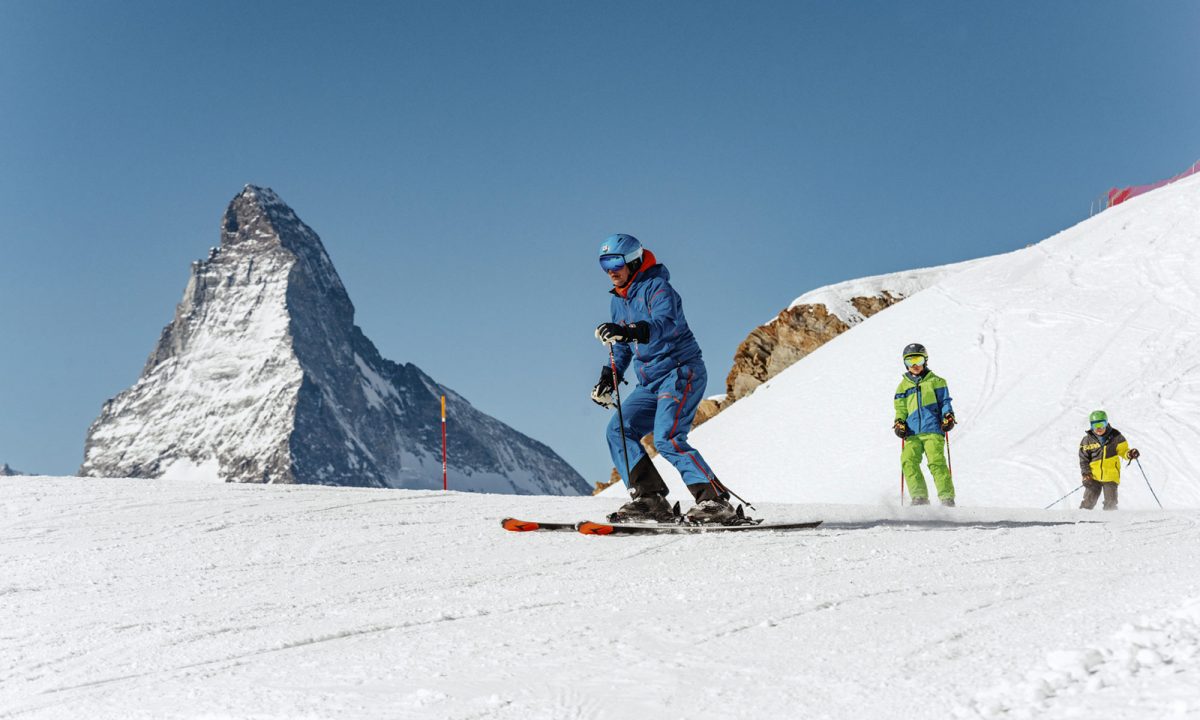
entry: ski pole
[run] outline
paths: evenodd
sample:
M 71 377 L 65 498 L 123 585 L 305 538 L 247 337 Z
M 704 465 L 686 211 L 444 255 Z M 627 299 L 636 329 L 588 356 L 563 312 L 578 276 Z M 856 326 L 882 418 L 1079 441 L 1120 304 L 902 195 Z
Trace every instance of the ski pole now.
M 948 429 L 945 434 L 947 467 L 952 483 L 953 481 L 953 475 L 950 448 L 950 432 Z
M 1138 464 L 1139 470 L 1143 476 L 1145 480 L 1147 485 L 1156 501 L 1161 509 L 1163 507 L 1148 479 L 1140 463 L 1140 459 L 1135 458 L 1135 462 Z
M 906 438 L 902 437 L 901 454 L 900 485 L 899 498 L 901 507 L 905 506 L 904 505 L 905 481 L 903 465 L 904 452 L 906 445 Z
M 716 478 L 710 478 L 710 482 L 718 492 L 724 492 L 728 493 L 750 508 L 756 510 L 757 508 L 750 502 L 746 500 L 726 486 L 723 482 Z
M 1049 509 L 1060 502 L 1084 487 L 1084 485 L 1082 484 L 1068 493 L 1044 508 L 1045 509 Z
M 626 441 L 626 430 L 623 419 L 623 415 L 619 391 L 619 377 L 616 370 L 615 363 L 615 358 L 611 344 L 609 344 L 610 360 L 610 366 L 612 373 L 614 397 L 615 397 L 621 434 L 622 445 L 626 469 L 626 483 L 629 484 L 631 477 L 631 472 Z

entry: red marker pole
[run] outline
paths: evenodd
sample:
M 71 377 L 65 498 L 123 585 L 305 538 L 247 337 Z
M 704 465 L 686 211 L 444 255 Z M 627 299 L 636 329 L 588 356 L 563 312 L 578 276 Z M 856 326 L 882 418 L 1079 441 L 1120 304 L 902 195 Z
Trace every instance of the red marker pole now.
M 444 394 L 441 398 L 441 424 L 443 452 L 443 490 L 448 490 L 447 459 L 446 426 L 446 400 Z

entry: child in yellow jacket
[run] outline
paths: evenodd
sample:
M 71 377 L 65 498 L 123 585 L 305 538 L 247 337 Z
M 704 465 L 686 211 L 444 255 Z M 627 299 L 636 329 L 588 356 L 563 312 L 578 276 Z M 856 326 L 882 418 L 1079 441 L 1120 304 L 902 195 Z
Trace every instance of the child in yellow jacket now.
M 1093 509 L 1102 491 L 1104 496 L 1103 510 L 1117 510 L 1121 458 L 1131 461 L 1139 457 L 1139 451 L 1130 447 L 1122 433 L 1109 425 L 1105 411 L 1098 410 L 1090 414 L 1089 420 L 1091 427 L 1080 442 L 1079 459 L 1085 493 L 1079 509 Z

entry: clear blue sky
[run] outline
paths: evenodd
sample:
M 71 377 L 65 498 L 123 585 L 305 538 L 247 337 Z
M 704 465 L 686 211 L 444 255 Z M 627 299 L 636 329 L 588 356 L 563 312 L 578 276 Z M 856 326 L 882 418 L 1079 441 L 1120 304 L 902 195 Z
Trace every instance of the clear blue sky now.
M 554 447 L 591 481 L 606 478 L 610 464 L 601 432 L 608 416 L 586 397 L 606 356 L 591 332 L 607 316 L 607 281 L 594 260 L 598 241 L 614 231 L 636 234 L 670 269 L 710 368 L 709 394 L 721 392 L 734 350 L 749 331 L 812 287 L 855 277 L 961 260 L 1023 247 L 1087 217 L 1090 201 L 1111 186 L 1157 181 L 1200 159 L 1200 3 L 728 2 L 196 2 L 72 2 L 0 0 L 0 460 L 27 471 L 71 475 L 81 462 L 85 431 L 105 400 L 132 384 L 183 293 L 190 263 L 218 242 L 218 222 L 227 203 L 247 182 L 274 188 L 322 238 L 357 307 L 357 322 L 389 360 L 413 362 L 484 410 Z

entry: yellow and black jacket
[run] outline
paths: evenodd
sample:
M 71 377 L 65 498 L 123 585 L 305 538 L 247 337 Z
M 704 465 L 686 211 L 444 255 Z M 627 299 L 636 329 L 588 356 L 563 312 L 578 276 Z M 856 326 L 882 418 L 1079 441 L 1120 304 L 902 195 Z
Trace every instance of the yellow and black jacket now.
M 1122 433 L 1110 425 L 1104 436 L 1098 436 L 1092 431 L 1087 432 L 1081 441 L 1079 449 L 1079 459 L 1081 471 L 1084 475 L 1089 475 L 1095 480 L 1102 482 L 1120 483 L 1120 475 L 1121 459 L 1127 457 L 1129 446 Z

